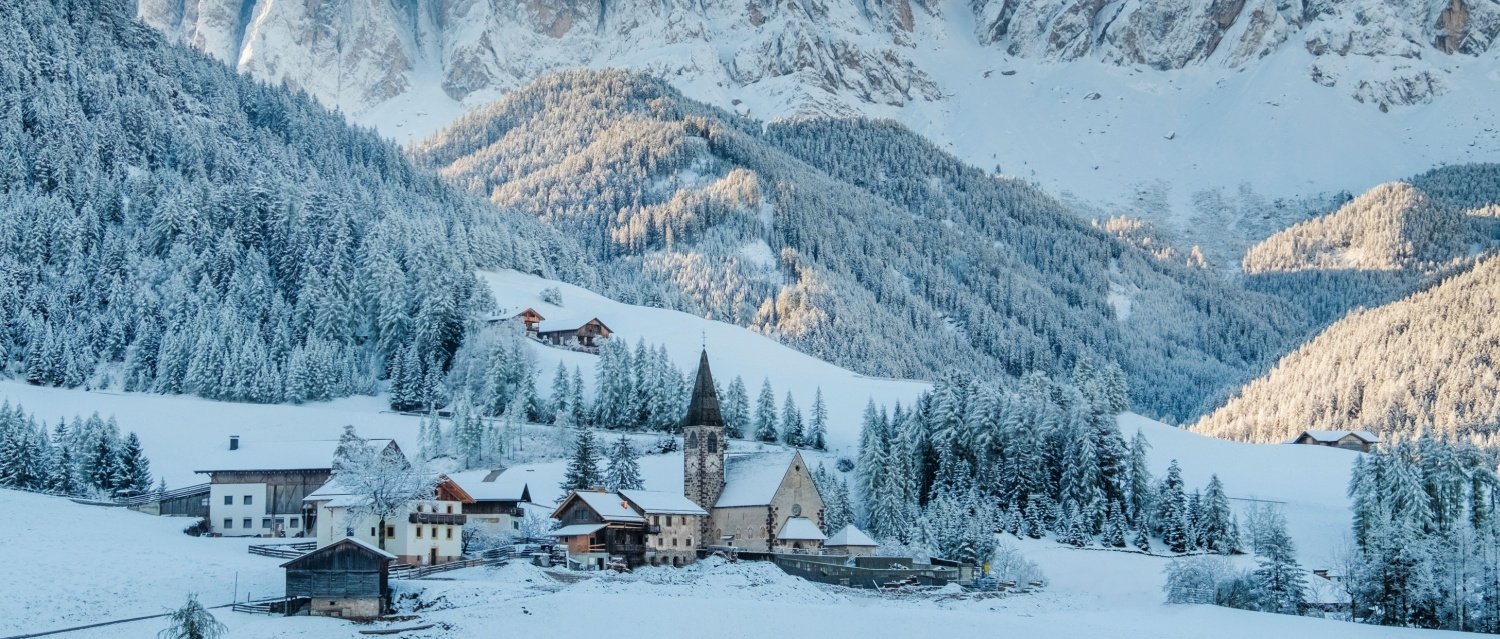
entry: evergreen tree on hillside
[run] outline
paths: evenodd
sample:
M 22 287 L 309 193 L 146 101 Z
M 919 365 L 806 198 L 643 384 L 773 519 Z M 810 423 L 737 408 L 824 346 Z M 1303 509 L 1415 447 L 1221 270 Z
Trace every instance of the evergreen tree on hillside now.
M 751 427 L 750 407 L 747 389 L 741 377 L 737 375 L 730 384 L 721 404 L 722 417 L 725 422 L 725 433 L 726 437 L 741 439 L 752 432 Z
M 755 439 L 764 442 L 776 442 L 778 437 L 777 424 L 777 415 L 774 394 L 769 379 L 765 379 L 756 404 L 754 417 L 755 429 Z
M 625 490 L 642 490 L 644 485 L 640 472 L 637 453 L 627 437 L 623 433 L 610 449 L 608 456 L 608 464 L 603 477 L 604 484 L 607 489 L 612 491 Z
M 1147 453 L 1150 447 L 1142 430 L 1137 430 L 1131 440 L 1127 465 L 1128 485 L 1126 507 L 1127 520 L 1133 527 L 1146 528 L 1154 505 L 1154 492 L 1152 488 L 1152 477 L 1148 466 Z
M 575 490 L 588 490 L 606 483 L 599 470 L 597 461 L 598 453 L 593 433 L 587 429 L 581 429 L 576 437 L 573 454 L 565 470 L 565 476 L 560 486 L 564 491 Z
M 1163 542 L 1171 552 L 1182 553 L 1187 551 L 1191 542 L 1190 522 L 1188 520 L 1188 505 L 1181 476 L 1181 471 L 1175 459 L 1170 464 L 1167 474 L 1157 491 L 1158 501 L 1156 520 Z
M 781 441 L 790 446 L 800 447 L 804 445 L 804 440 L 806 435 L 801 411 L 789 390 L 784 401 L 781 420 Z
M 119 456 L 119 463 L 113 483 L 118 490 L 133 490 L 143 492 L 150 490 L 153 481 L 150 469 L 150 465 L 139 439 L 135 433 L 131 432 L 126 437 L 120 449 Z
M 553 375 L 551 384 L 550 407 L 551 423 L 555 423 L 566 413 L 570 413 L 572 409 L 570 402 L 571 396 L 571 390 L 569 382 L 568 372 L 561 358 Z
M 1264 548 L 1259 550 L 1259 565 L 1252 575 L 1255 586 L 1255 594 L 1261 610 L 1285 614 L 1300 614 L 1306 600 L 1306 589 L 1303 579 L 1304 572 L 1297 562 L 1294 543 L 1285 528 L 1284 520 L 1278 519 L 1277 524 L 1272 527 Z
M 584 397 L 584 383 L 580 367 L 575 366 L 569 387 L 570 391 L 569 402 L 573 415 L 572 423 L 577 426 L 583 426 L 590 423 L 589 413 Z
M 1239 548 L 1238 531 L 1228 499 L 1224 492 L 1223 485 L 1215 473 L 1211 478 L 1202 502 L 1201 511 L 1201 535 L 1202 547 L 1208 551 L 1223 554 L 1230 554 Z
M 811 411 L 811 421 L 805 438 L 804 445 L 815 450 L 826 450 L 826 445 L 828 410 L 823 398 L 820 386 L 815 392 L 815 396 Z

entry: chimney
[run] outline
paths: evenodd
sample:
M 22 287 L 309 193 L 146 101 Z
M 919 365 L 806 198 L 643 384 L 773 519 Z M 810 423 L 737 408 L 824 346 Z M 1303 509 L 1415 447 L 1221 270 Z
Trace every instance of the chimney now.
M 239 436 L 234 435 L 229 437 L 229 450 L 233 451 L 239 449 Z

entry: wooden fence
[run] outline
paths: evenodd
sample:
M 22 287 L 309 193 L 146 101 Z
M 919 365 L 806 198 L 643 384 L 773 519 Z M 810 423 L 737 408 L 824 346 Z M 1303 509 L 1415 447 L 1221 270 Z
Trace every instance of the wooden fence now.
M 317 548 L 317 542 L 299 542 L 301 543 L 284 544 L 248 545 L 248 552 L 252 554 L 270 557 L 288 559 L 294 559 L 314 550 Z
M 408 564 L 395 564 L 390 567 L 389 577 L 393 579 L 420 579 L 435 574 L 465 568 L 488 565 L 498 565 L 510 559 L 512 554 L 509 548 L 486 550 L 476 557 L 427 566 L 415 566 Z

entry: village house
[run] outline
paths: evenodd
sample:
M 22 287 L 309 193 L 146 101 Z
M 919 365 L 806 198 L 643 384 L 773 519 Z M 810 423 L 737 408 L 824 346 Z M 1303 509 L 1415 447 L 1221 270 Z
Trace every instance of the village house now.
M 586 352 L 595 353 L 612 336 L 612 331 L 597 318 L 593 318 L 577 327 L 568 326 L 562 328 L 540 327 L 536 334 L 537 338 L 544 342 L 553 346 Z
M 458 472 L 447 476 L 472 498 L 473 502 L 464 504 L 463 513 L 467 519 L 466 526 L 496 534 L 500 533 L 517 534 L 521 529 L 521 522 L 525 516 L 525 508 L 531 501 L 528 485 L 519 472 L 496 469 Z
M 389 568 L 397 556 L 357 538 L 347 537 L 282 564 L 286 572 L 285 593 L 287 597 L 307 599 L 306 604 L 299 612 L 308 614 L 356 619 L 369 619 L 381 616 L 390 610 L 391 592 L 389 585 Z
M 682 495 L 677 493 L 636 490 L 621 490 L 620 494 L 630 506 L 647 519 L 645 561 L 651 565 L 665 565 L 680 566 L 693 563 L 696 559 L 695 539 L 701 540 L 700 532 L 703 520 L 708 517 L 708 513 Z
M 622 560 L 628 568 L 644 565 L 686 565 L 695 561 L 700 528 L 708 513 L 678 493 L 635 490 L 612 492 L 591 490 L 572 492 L 552 515 L 564 525 L 551 534 L 568 548 L 570 561 L 577 567 L 602 568 L 614 560 Z
M 526 335 L 534 338 L 538 337 L 538 327 L 546 318 L 532 308 L 528 308 L 523 311 L 515 315 L 511 319 L 522 324 Z
M 1376 434 L 1367 431 L 1329 430 L 1307 430 L 1286 441 L 1287 444 L 1320 445 L 1364 452 L 1369 452 L 1382 441 Z
M 817 550 L 823 544 L 822 521 L 824 505 L 807 465 L 798 451 L 727 455 L 723 419 L 705 350 L 701 356 L 687 415 L 683 423 L 684 451 L 684 491 L 687 498 L 710 513 L 700 532 L 699 546 L 723 545 L 764 552 Z
M 445 476 L 441 476 L 432 499 L 411 501 L 406 512 L 386 521 L 384 547 L 402 563 L 413 565 L 434 565 L 460 559 L 462 554 L 462 528 L 467 521 L 462 508 L 474 501 L 461 487 Z M 374 516 L 352 517 L 349 509 L 358 504 L 361 498 L 351 494 L 334 477 L 303 500 L 316 512 L 316 535 L 319 548 L 329 546 L 352 536 L 376 547 L 380 546 L 379 522 Z
M 237 436 L 230 436 L 227 448 L 208 456 L 207 468 L 195 472 L 209 475 L 208 514 L 212 534 L 224 536 L 248 536 L 291 537 L 312 536 L 316 511 L 304 508 L 305 498 L 328 481 L 338 440 L 298 441 L 243 441 Z M 374 447 L 399 449 L 391 439 L 367 440 Z

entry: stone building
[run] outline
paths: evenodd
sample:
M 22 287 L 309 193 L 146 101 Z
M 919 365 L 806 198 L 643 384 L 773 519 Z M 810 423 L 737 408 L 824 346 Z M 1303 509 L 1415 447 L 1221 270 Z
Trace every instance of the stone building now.
M 684 442 L 684 495 L 710 514 L 702 522 L 698 545 L 729 545 L 753 551 L 811 550 L 821 547 L 824 503 L 799 451 L 727 455 L 723 421 L 707 356 L 705 350 L 701 355 L 688 412 L 682 427 Z

